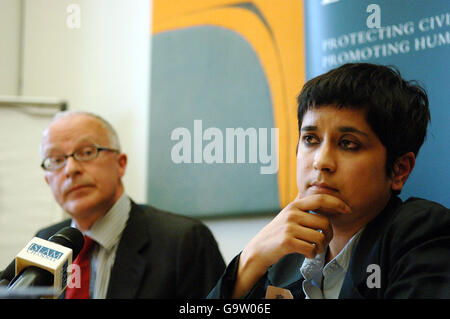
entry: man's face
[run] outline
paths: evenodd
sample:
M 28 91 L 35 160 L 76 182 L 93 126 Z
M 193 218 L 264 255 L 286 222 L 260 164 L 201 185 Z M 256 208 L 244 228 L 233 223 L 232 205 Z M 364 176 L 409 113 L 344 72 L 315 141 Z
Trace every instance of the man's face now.
M 58 170 L 45 172 L 45 179 L 50 187 L 55 199 L 63 209 L 74 217 L 84 217 L 91 213 L 101 216 L 107 212 L 123 193 L 121 178 L 125 174 L 126 162 L 126 155 L 101 150 L 96 158 L 91 161 L 79 162 L 72 157 L 68 158 L 65 166 Z M 107 131 L 98 119 L 84 115 L 74 115 L 59 119 L 50 125 L 42 140 L 42 153 L 44 158 L 53 155 L 71 154 L 83 147 L 93 145 L 104 147 L 110 147 Z
M 297 182 L 300 198 L 315 194 L 328 194 L 340 198 L 351 207 L 353 213 L 347 216 L 339 215 L 331 216 L 345 222 L 355 222 L 371 219 L 383 209 L 390 197 L 392 181 L 386 175 L 385 167 L 386 159 L 386 149 L 382 144 L 365 119 L 365 112 L 361 110 L 349 109 L 345 108 L 341 109 L 327 105 L 307 111 L 303 118 L 301 127 L 297 158 Z

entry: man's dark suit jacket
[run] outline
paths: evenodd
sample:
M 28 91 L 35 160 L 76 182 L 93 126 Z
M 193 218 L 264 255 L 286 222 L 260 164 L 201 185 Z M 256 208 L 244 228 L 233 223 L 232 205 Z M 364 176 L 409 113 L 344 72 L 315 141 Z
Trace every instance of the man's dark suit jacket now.
M 158 210 L 150 206 L 138 205 L 132 201 L 130 215 L 117 249 L 115 261 L 111 271 L 110 280 L 106 298 L 168 298 L 205 298 L 225 269 L 225 264 L 214 238 L 209 229 L 203 224 L 195 219 Z M 37 236 L 46 240 L 62 228 L 70 225 L 71 220 L 69 219 L 39 231 Z
M 339 295 L 339 299 L 350 298 L 354 299 L 369 298 L 450 298 L 450 210 L 436 203 L 422 199 L 412 198 L 403 203 L 398 197 L 393 197 L 385 209 L 366 226 L 352 253 L 348 269 Z M 295 298 L 305 298 L 302 287 L 303 278 L 300 271 L 305 256 L 298 254 L 291 254 L 285 256 L 270 268 L 266 273 L 243 298 L 256 299 L 264 298 L 268 285 L 289 289 Z M 231 298 L 237 274 L 239 259 L 239 255 L 234 258 L 217 284 L 207 297 L 212 299 L 225 298 Z M 378 265 L 381 276 L 380 288 L 373 287 L 375 271 L 369 265 Z

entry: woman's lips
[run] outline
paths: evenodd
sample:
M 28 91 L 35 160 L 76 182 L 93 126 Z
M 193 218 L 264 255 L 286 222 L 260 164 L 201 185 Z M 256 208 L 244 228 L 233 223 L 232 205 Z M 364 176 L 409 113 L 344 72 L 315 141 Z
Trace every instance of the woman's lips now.
M 315 182 L 317 183 L 312 183 L 309 188 L 314 191 L 320 193 L 327 193 L 331 192 L 334 193 L 339 192 L 338 189 L 335 188 L 325 183 L 321 183 Z

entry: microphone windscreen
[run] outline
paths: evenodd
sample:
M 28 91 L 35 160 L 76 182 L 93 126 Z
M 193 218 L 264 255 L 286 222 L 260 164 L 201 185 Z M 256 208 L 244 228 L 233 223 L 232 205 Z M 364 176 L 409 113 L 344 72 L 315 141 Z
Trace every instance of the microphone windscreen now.
M 10 281 L 14 278 L 15 274 L 15 260 L 14 260 L 1 272 L 0 276 L 0 280 L 5 280 Z
M 73 260 L 76 258 L 83 247 L 84 243 L 84 237 L 81 232 L 77 229 L 72 227 L 65 227 L 60 230 L 48 239 L 50 241 L 59 244 L 68 248 L 72 249 L 72 256 Z

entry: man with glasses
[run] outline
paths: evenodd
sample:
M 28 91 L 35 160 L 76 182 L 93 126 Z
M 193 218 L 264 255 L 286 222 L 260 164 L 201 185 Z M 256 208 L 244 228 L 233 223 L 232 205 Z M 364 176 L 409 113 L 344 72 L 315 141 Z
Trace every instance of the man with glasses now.
M 84 112 L 65 111 L 58 114 L 43 133 L 41 144 L 42 167 L 45 172 L 45 180 L 50 187 L 56 201 L 72 218 L 39 231 L 38 236 L 46 239 L 65 226 L 77 227 L 92 245 L 87 271 L 89 275 L 88 283 L 81 283 L 81 287 L 69 287 L 65 294 L 65 298 L 204 298 L 225 269 L 225 265 L 214 237 L 206 226 L 194 219 L 158 210 L 150 206 L 136 204 L 126 195 L 122 181 L 127 165 L 127 155 L 122 152 L 116 132 L 108 122 L 95 114 Z

